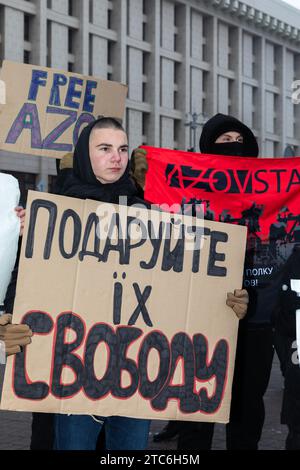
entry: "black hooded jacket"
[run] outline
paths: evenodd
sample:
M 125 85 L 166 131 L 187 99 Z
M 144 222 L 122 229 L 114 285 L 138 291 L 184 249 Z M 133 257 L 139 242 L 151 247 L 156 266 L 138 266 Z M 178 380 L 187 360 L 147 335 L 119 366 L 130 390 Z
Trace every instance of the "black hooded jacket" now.
M 244 124 L 234 117 L 221 114 L 218 114 L 213 117 L 204 125 L 200 140 L 200 149 L 202 153 L 221 155 L 228 156 L 226 155 L 249 157 L 257 157 L 259 153 L 258 145 L 255 137 L 252 131 Z M 248 283 L 246 287 L 249 293 L 250 301 L 247 315 L 242 323 L 247 324 L 251 323 L 258 324 L 269 324 L 272 312 L 278 303 L 278 285 L 273 278 L 271 282 L 268 277 L 261 279 L 259 287 L 251 287 Z M 243 144 L 238 142 L 218 144 L 214 143 L 221 134 L 235 130 L 243 136 Z M 249 270 L 258 267 L 253 264 L 252 258 L 254 253 L 248 251 L 245 262 L 245 273 Z
M 199 144 L 201 152 L 206 154 L 237 155 L 247 157 L 257 157 L 259 153 L 258 145 L 255 137 L 252 131 L 247 126 L 234 117 L 218 113 L 205 123 L 202 131 Z M 216 139 L 221 135 L 230 131 L 239 132 L 243 137 L 243 143 L 241 144 L 236 143 L 230 144 L 231 143 L 221 144 L 215 144 Z M 238 148 L 240 148 L 239 153 L 224 152 L 224 149 Z M 218 147 L 222 149 L 222 153 L 218 153 Z
M 300 309 L 300 298 L 295 291 L 292 290 L 291 285 L 291 279 L 300 280 L 300 245 L 295 245 L 294 250 L 286 262 L 280 273 L 279 286 L 278 285 L 279 304 L 279 308 L 275 313 L 273 320 L 275 325 L 282 335 L 289 337 L 291 341 L 296 339 L 296 310 Z

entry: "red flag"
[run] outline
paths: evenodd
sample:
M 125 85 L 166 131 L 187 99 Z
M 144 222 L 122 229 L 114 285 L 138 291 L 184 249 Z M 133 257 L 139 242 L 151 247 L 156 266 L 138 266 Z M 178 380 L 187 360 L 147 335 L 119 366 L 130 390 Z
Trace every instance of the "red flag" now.
M 265 241 L 270 239 L 270 231 L 275 229 L 274 225 L 282 227 L 282 241 L 300 241 L 300 158 L 261 158 L 257 159 L 251 158 L 216 156 L 148 147 L 144 147 L 147 151 L 148 171 L 146 176 L 145 199 L 156 204 L 179 204 L 199 201 L 203 202 L 209 217 L 214 213 L 214 220 L 252 226 L 255 219 L 255 234 Z
M 274 285 L 274 279 L 280 268 L 290 255 L 295 244 L 300 242 L 300 158 L 251 158 L 208 155 L 150 147 L 144 147 L 147 151 L 148 171 L 146 176 L 145 199 L 154 204 L 173 204 L 204 203 L 205 218 L 217 221 L 240 224 L 248 227 L 248 238 L 244 286 L 256 288 Z M 265 290 L 263 295 L 266 301 L 270 301 Z M 256 305 L 256 311 L 261 308 Z M 263 309 L 268 310 L 265 305 Z

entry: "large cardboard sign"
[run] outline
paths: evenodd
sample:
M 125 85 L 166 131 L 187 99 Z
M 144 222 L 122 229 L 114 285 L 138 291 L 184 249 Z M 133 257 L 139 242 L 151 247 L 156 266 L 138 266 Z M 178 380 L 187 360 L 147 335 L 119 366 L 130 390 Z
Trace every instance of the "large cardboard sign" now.
M 1 405 L 3 409 L 14 410 L 121 416 L 219 422 L 228 422 L 238 323 L 235 313 L 225 304 L 226 292 L 241 287 L 245 248 L 246 228 L 227 224 L 207 222 L 183 215 L 135 207 L 120 206 L 51 195 L 30 191 L 13 321 L 27 323 L 34 332 L 32 344 L 14 358 L 8 358 Z
M 116 82 L 103 80 L 50 68 L 16 63 L 4 60 L 1 72 L 0 83 L 5 89 L 5 99 L 0 99 L 0 150 L 17 152 L 25 154 L 47 156 L 58 158 L 71 151 L 76 143 L 82 127 L 100 115 L 111 116 L 122 119 L 124 114 L 127 87 Z

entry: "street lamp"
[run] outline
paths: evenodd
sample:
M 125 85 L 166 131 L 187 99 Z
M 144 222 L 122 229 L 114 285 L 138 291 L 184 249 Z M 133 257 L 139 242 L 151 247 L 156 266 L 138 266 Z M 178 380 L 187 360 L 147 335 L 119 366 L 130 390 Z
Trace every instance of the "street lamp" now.
M 198 127 L 202 127 L 205 123 L 207 119 L 204 115 L 205 114 L 199 113 L 194 112 L 192 113 L 185 114 L 187 119 L 188 119 L 190 115 L 192 119 L 185 123 L 185 126 L 190 128 L 190 151 L 196 152 L 196 131 Z M 200 118 L 200 122 L 198 122 L 198 118 Z

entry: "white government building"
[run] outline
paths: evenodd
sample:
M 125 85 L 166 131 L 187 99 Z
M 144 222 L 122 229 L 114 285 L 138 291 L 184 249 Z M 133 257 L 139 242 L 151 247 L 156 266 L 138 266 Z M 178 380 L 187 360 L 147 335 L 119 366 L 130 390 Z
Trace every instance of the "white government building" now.
M 218 112 L 231 114 L 241 119 L 252 128 L 258 138 L 262 156 L 279 156 L 285 153 L 300 155 L 300 105 L 292 101 L 292 83 L 300 78 L 300 11 L 279 0 L 32 0 L 0 0 L 0 64 L 6 59 L 67 70 L 126 83 L 129 87 L 125 121 L 132 149 L 142 143 L 185 150 L 193 145 L 194 136 L 187 124 L 192 122 L 192 113 L 199 124 Z M 55 160 L 0 152 L 0 170 L 17 175 L 22 188 L 51 189 L 55 173 Z M 196 129 L 195 139 L 197 150 L 201 128 L 200 124 Z

